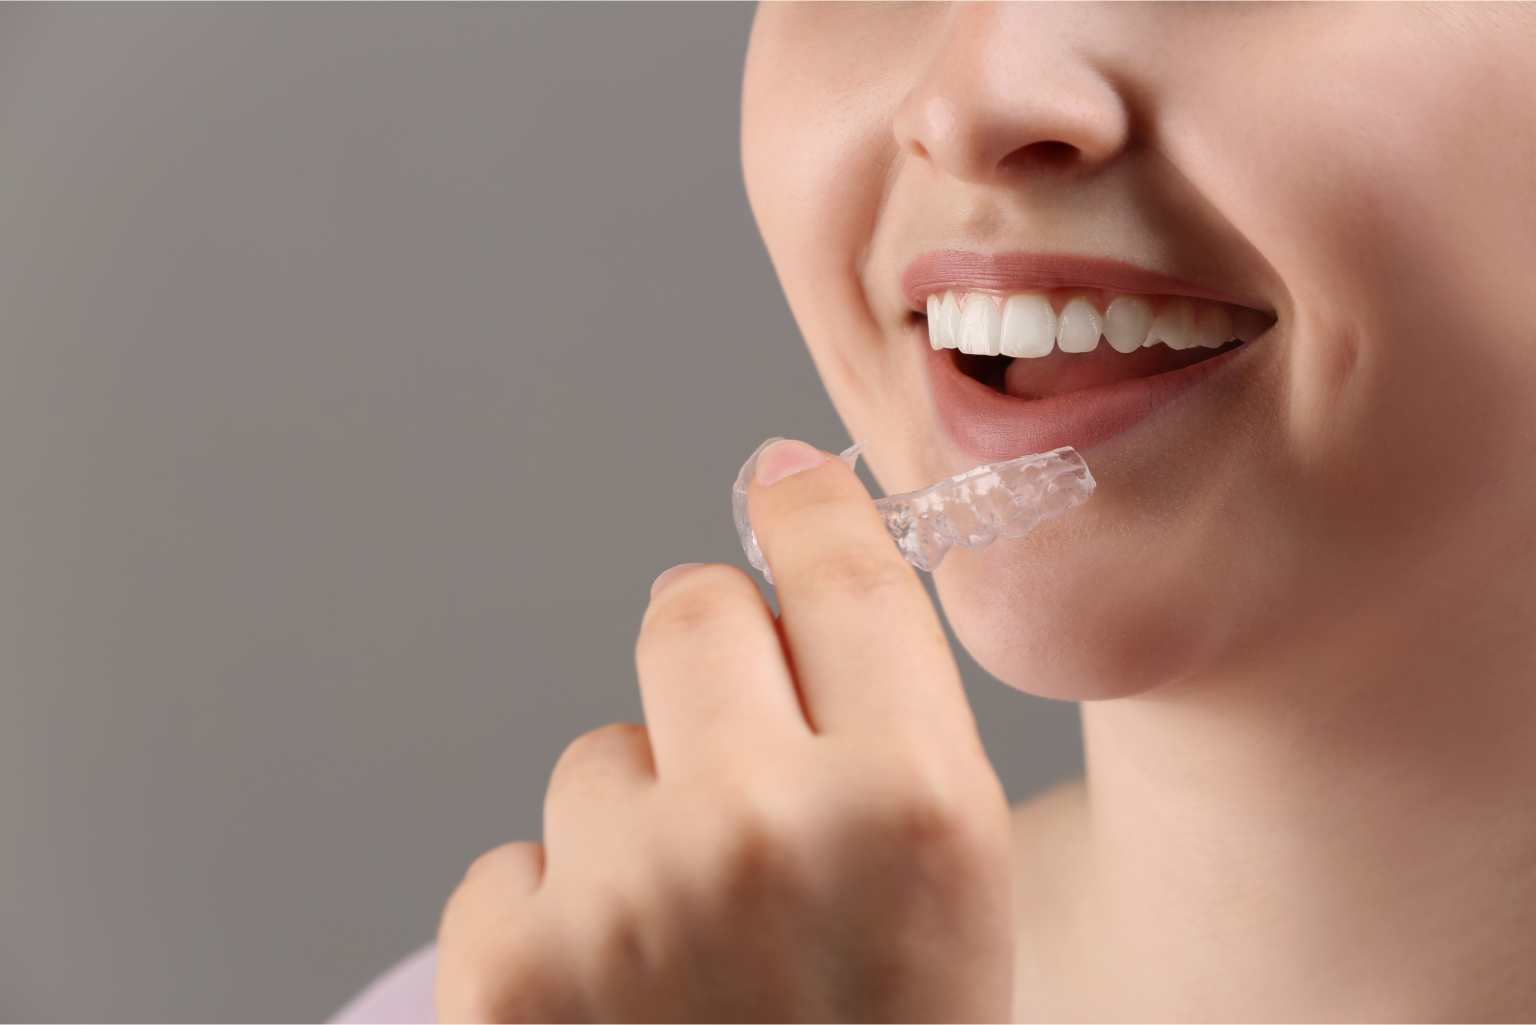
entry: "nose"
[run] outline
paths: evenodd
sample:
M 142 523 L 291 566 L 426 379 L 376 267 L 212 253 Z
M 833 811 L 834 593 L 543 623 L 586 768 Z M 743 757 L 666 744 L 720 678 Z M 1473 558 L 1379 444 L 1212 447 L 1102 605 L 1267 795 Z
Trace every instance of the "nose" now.
M 1113 160 L 1127 145 L 1131 121 L 1122 95 L 1081 51 L 1081 8 L 1032 3 L 958 4 L 944 37 L 921 78 L 899 104 L 893 126 L 898 144 L 912 156 L 928 160 L 952 178 L 989 185 L 1049 172 L 1089 174 Z

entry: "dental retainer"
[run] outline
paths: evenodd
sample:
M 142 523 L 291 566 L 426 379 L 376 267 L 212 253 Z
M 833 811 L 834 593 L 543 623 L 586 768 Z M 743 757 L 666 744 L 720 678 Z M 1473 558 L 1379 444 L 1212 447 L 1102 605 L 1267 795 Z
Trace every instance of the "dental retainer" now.
M 1042 520 L 1053 518 L 1087 501 L 1097 484 L 1081 456 L 1070 446 L 1048 452 L 977 467 L 917 491 L 877 499 L 874 503 L 899 550 L 910 564 L 924 571 L 934 571 L 952 546 L 981 551 L 998 539 L 1023 536 Z M 769 438 L 753 452 L 740 471 L 732 492 L 735 525 L 749 563 L 773 583 L 773 575 L 758 545 L 748 514 L 747 491 L 761 453 L 782 438 Z M 867 442 L 860 440 L 839 455 L 852 468 Z

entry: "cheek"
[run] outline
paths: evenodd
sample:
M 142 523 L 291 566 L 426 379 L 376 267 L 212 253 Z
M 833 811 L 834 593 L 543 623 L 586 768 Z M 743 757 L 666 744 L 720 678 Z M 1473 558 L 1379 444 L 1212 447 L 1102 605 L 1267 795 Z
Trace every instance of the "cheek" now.
M 874 74 L 848 81 L 833 71 L 858 62 L 845 55 L 830 66 L 808 66 L 805 50 L 764 33 L 762 42 L 755 36 L 744 79 L 742 148 L 746 187 L 755 216 L 792 305 L 825 273 L 845 277 L 873 233 L 887 171 L 898 153 L 890 124 L 901 95 L 899 83 Z
M 902 91 L 880 82 L 861 90 L 808 89 L 799 79 L 754 81 L 749 67 L 743 118 L 743 154 L 749 198 L 787 300 L 827 391 L 852 437 L 874 441 L 873 465 L 885 480 L 891 453 L 924 450 L 912 411 L 926 404 L 926 391 L 917 358 L 924 351 L 916 338 L 889 335 L 865 295 L 864 264 L 884 201 L 883 189 L 898 153 L 890 122 Z
M 1383 606 L 1404 602 L 1403 566 L 1438 558 L 1449 564 L 1482 565 L 1481 548 L 1508 534 L 1480 526 L 1536 511 L 1536 478 L 1499 469 L 1527 465 L 1536 439 L 1536 333 L 1516 298 L 1529 292 L 1529 268 L 1536 265 L 1536 181 L 1524 156 L 1536 150 L 1536 122 L 1529 102 L 1536 76 L 1505 42 L 1478 52 L 1459 44 L 1438 47 L 1433 60 L 1418 62 L 1387 32 L 1343 34 L 1247 67 L 1239 85 L 1225 90 L 1200 82 L 1206 105 L 1187 104 L 1199 116 L 1172 125 L 1193 178 L 1265 254 L 1286 283 L 1294 308 L 1277 389 L 1275 460 L 1288 486 L 1253 494 L 1253 508 L 1286 510 L 1281 538 L 1292 559 L 1312 565 L 1312 590 L 1352 590 L 1360 602 Z M 1287 569 L 1278 558 L 1269 569 L 1279 580 Z

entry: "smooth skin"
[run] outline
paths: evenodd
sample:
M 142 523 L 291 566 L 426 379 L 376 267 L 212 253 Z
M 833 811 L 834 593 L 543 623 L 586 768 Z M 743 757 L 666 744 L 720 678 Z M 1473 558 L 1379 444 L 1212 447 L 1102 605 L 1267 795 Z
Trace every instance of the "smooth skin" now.
M 780 583 L 783 623 L 777 630 L 745 577 L 723 567 L 690 567 L 663 582 L 646 618 L 638 655 L 648 728 L 614 727 L 575 744 L 551 785 L 545 847 L 503 847 L 474 868 L 444 915 L 440 989 L 444 1018 L 1144 1020 L 1533 1020 L 1536 1012 L 1536 191 L 1536 7 L 1528 4 L 815 4 L 760 7 L 745 69 L 742 146 L 747 192 L 790 305 L 834 404 L 887 492 L 912 490 L 974 465 L 935 415 L 922 325 L 898 287 L 904 266 L 930 250 L 1059 253 L 1123 260 L 1234 295 L 1278 319 L 1230 371 L 1129 431 L 1084 452 L 1100 486 L 1087 506 L 984 553 L 953 551 L 935 576 L 947 616 L 978 662 L 1013 687 L 1084 703 L 1087 779 L 1004 813 L 926 599 L 879 529 L 854 478 L 833 460 L 753 491 L 754 523 Z
M 777 581 L 781 613 L 777 622 L 751 579 L 730 565 L 691 566 L 659 581 L 642 626 L 636 656 L 647 727 L 619 723 L 587 734 L 567 750 L 554 771 L 546 801 L 545 844 L 508 844 L 477 860 L 446 908 L 440 937 L 439 1010 L 443 1021 L 663 1020 L 1004 1020 L 1010 1011 L 1012 947 L 1008 808 L 982 747 L 936 612 L 916 576 L 892 545 L 863 485 L 842 461 L 793 440 L 767 449 L 758 462 L 758 480 L 749 491 L 753 523 Z

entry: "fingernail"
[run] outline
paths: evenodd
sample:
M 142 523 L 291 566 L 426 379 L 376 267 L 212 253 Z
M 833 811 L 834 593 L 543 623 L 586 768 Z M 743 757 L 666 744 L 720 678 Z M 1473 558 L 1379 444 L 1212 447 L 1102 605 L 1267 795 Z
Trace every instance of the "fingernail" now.
M 827 458 L 826 454 L 806 443 L 794 440 L 786 440 L 775 443 L 760 454 L 755 471 L 755 481 L 761 487 L 766 487 L 796 473 L 821 465 Z
M 699 563 L 684 563 L 672 567 L 662 572 L 652 583 L 650 592 L 651 598 L 670 580 L 682 571 L 695 566 L 702 565 Z

